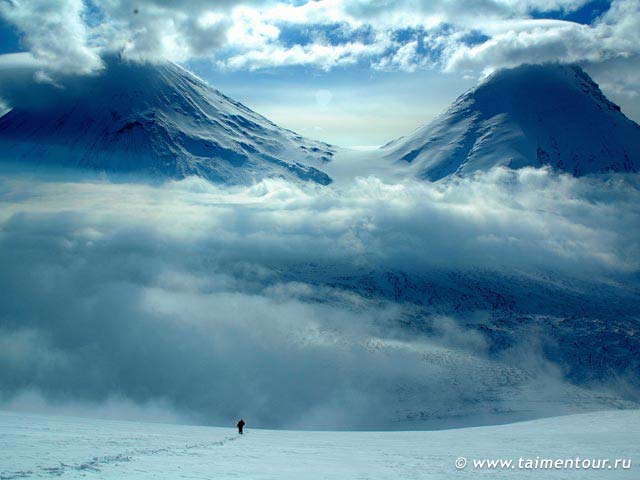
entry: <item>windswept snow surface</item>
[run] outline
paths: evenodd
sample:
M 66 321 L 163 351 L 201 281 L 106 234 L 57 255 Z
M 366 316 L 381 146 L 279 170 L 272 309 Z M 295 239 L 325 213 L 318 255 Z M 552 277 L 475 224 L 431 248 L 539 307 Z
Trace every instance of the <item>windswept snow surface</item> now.
M 143 174 L 152 178 L 183 178 L 190 175 L 197 175 L 212 181 L 233 184 L 246 184 L 267 177 L 280 177 L 314 182 L 325 185 L 331 183 L 331 178 L 320 169 L 333 158 L 335 150 L 327 144 L 306 139 L 291 131 L 281 128 L 243 105 L 229 98 L 183 68 L 171 63 L 159 64 L 144 64 L 128 62 L 113 57 L 107 60 L 107 69 L 94 76 L 72 77 L 64 80 L 64 89 L 42 84 L 31 92 L 32 102 L 18 105 L 0 119 L 0 161 L 39 166 L 62 166 L 110 172 Z
M 513 168 L 549 166 L 576 176 L 613 171 L 622 172 L 636 172 L 640 170 L 640 127 L 621 112 L 619 107 L 608 100 L 593 80 L 579 66 L 549 65 L 526 65 L 496 72 L 476 87 L 458 98 L 443 115 L 406 137 L 399 138 L 383 147 L 384 154 L 399 170 L 409 169 L 416 177 L 436 181 L 453 174 L 468 174 L 489 169 L 499 165 Z
M 448 430 L 412 432 L 349 432 L 254 430 L 249 427 L 242 437 L 234 429 L 160 424 L 151 424 L 0 412 L 0 479 L 7 480 L 26 478 L 57 478 L 145 479 L 150 478 L 244 479 L 333 479 L 337 480 L 368 479 L 532 478 L 539 479 L 637 479 L 640 454 L 637 441 L 640 435 L 640 410 L 573 415 L 505 425 Z M 474 459 L 534 460 L 543 459 L 623 460 L 632 462 L 630 468 L 592 469 L 534 469 L 504 468 L 493 469 L 473 467 Z M 465 469 L 457 469 L 454 462 L 462 456 L 467 462 Z

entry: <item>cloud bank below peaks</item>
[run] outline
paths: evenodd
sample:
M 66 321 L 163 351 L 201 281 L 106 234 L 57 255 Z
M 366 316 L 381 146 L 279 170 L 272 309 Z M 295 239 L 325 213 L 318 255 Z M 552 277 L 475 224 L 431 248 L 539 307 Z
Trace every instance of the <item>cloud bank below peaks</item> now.
M 640 206 L 637 179 L 623 176 L 577 179 L 540 170 L 497 171 L 447 184 L 387 184 L 370 177 L 344 189 L 319 189 L 270 180 L 250 187 L 225 188 L 194 179 L 154 186 L 81 179 L 67 180 L 10 174 L 0 176 L 0 395 L 4 407 L 22 401 L 48 409 L 78 408 L 130 416 L 148 408 L 147 416 L 226 425 L 238 416 L 247 416 L 253 426 L 321 428 L 401 428 L 481 422 L 585 409 L 628 405 L 619 396 L 583 388 L 567 372 L 574 370 L 549 357 L 540 328 L 542 316 L 553 326 L 563 307 L 582 314 L 571 335 L 591 335 L 604 298 L 616 300 L 609 306 L 619 323 L 632 316 L 638 289 Z M 513 315 L 539 323 L 520 338 L 515 329 L 508 346 L 492 335 L 496 320 L 509 315 L 508 290 L 527 299 Z M 601 370 L 610 379 L 612 363 Z M 414 297 L 399 297 L 398 292 L 415 292 Z M 499 330 L 504 335 L 511 327 L 503 322 Z M 454 310 L 450 301 L 463 301 Z

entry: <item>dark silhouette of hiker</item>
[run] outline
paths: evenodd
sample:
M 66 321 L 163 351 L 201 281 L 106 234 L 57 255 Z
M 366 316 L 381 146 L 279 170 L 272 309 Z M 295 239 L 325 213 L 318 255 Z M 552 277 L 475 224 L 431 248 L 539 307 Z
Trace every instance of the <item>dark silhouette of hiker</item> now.
M 241 418 L 237 424 L 238 429 L 239 433 L 239 434 L 243 434 L 243 428 L 245 424 L 244 420 L 242 419 Z

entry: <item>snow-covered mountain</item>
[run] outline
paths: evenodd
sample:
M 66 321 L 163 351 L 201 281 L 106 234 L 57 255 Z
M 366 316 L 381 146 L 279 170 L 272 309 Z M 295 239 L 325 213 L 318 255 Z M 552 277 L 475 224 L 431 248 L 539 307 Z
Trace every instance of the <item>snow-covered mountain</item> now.
M 436 181 L 452 174 L 466 174 L 500 165 L 515 168 L 548 165 L 577 176 L 611 171 L 628 172 L 640 172 L 640 126 L 626 117 L 617 106 L 605 97 L 595 82 L 578 66 L 548 64 L 544 65 L 526 65 L 496 72 L 476 87 L 459 97 L 447 111 L 431 123 L 420 128 L 412 134 L 393 141 L 383 147 L 385 158 L 406 166 L 419 178 Z
M 85 168 L 108 172 L 152 174 L 159 177 L 180 178 L 190 175 L 198 175 L 213 181 L 229 183 L 246 183 L 272 176 L 308 180 L 326 185 L 333 180 L 320 169 L 333 157 L 334 150 L 327 144 L 306 139 L 277 125 L 241 104 L 227 97 L 181 67 L 171 63 L 157 65 L 126 62 L 113 57 L 107 60 L 107 67 L 100 75 L 66 79 L 61 88 L 50 87 L 45 102 L 16 107 L 0 119 L 0 160 Z

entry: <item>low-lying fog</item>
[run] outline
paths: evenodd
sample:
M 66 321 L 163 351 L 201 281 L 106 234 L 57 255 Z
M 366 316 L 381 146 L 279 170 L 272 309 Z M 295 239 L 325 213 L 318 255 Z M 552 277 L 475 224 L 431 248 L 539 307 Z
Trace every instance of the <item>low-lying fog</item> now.
M 246 187 L 222 187 L 195 178 L 158 185 L 103 180 L 1 173 L 0 188 L 0 407 L 224 425 L 243 415 L 252 426 L 303 428 L 412 428 L 424 420 L 465 424 L 465 418 L 492 421 L 515 415 L 534 416 L 555 413 L 565 408 L 588 409 L 607 404 L 625 406 L 614 394 L 578 389 L 565 379 L 563 367 L 548 360 L 530 337 L 497 355 L 481 331 L 467 328 L 472 308 L 427 317 L 410 302 L 363 286 L 349 290 L 331 272 L 403 272 L 409 277 L 433 271 L 494 271 L 519 278 L 531 274 L 561 285 L 565 281 L 626 291 L 621 298 L 638 298 L 640 259 L 640 185 L 634 175 L 579 179 L 542 170 L 496 171 L 440 184 L 411 182 L 388 184 L 372 176 L 341 187 L 304 186 L 273 180 Z M 424 330 L 402 327 L 407 316 L 432 326 Z

